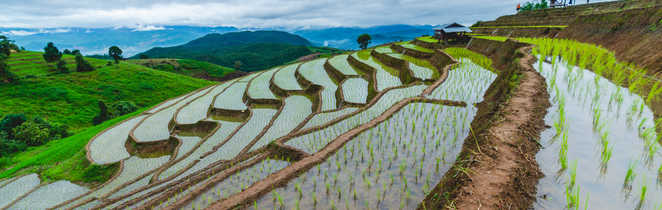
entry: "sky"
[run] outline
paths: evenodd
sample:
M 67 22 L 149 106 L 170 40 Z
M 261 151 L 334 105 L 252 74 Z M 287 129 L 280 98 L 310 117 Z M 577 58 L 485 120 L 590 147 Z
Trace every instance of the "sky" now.
M 317 28 L 343 26 L 356 26 L 363 27 L 389 24 L 436 25 L 453 21 L 467 24 L 471 24 L 479 20 L 491 20 L 499 16 L 514 13 L 518 0 L 366 0 L 362 1 L 352 0 L 231 0 L 217 1 L 205 0 L 59 0 L 2 0 L 3 9 L 0 15 L 0 27 L 9 28 L 57 28 L 76 27 L 93 28 L 116 27 L 130 27 L 139 30 L 159 30 L 168 25 L 215 26 L 232 26 L 240 28 Z

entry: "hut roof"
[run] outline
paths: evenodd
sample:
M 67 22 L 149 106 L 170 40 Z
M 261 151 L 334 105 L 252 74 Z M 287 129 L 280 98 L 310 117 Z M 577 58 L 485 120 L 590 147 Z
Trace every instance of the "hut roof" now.
M 455 23 L 445 24 L 441 25 L 440 27 L 434 28 L 434 30 L 441 31 L 443 31 L 447 33 L 467 32 L 469 33 L 472 32 L 469 28 L 465 26 L 454 22 Z

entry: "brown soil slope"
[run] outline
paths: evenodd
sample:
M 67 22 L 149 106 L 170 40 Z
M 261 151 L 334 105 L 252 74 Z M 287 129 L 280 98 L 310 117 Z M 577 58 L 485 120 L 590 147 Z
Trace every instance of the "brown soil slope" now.
M 489 56 L 494 61 L 495 67 L 501 71 L 484 96 L 485 100 L 477 105 L 478 112 L 471 125 L 472 134 L 465 139 L 462 149 L 452 169 L 447 172 L 439 183 L 420 205 L 418 209 L 528 209 L 535 200 L 536 184 L 542 175 L 535 160 L 535 155 L 539 149 L 537 141 L 544 126 L 543 119 L 549 104 L 545 80 L 531 65 L 536 59 L 528 53 L 532 47 L 512 41 L 502 42 L 487 40 L 472 40 L 469 49 Z
M 653 73 L 662 73 L 662 0 L 623 1 L 591 4 L 564 8 L 525 12 L 514 15 L 503 16 L 493 21 L 479 22 L 473 31 L 480 33 L 516 37 L 524 36 L 537 37 L 541 36 L 571 39 L 603 46 L 615 52 L 617 58 L 624 61 L 633 62 L 648 69 Z M 566 29 L 550 28 L 488 28 L 496 26 L 531 26 L 534 25 L 568 25 Z

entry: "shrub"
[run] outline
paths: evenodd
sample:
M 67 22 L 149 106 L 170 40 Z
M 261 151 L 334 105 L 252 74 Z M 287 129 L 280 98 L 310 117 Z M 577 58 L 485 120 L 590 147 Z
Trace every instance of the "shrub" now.
M 23 142 L 14 140 L 10 140 L 5 138 L 0 137 L 0 157 L 5 157 L 11 154 L 23 151 L 27 148 L 27 144 Z M 7 165 L 1 161 L 0 162 L 0 168 L 1 168 L 5 165 Z
M 99 114 L 95 117 L 93 119 L 93 124 L 96 125 L 100 124 L 105 121 L 111 118 L 111 116 L 106 105 L 103 101 L 98 101 L 98 105 L 100 110 Z
M 80 53 L 78 53 L 75 58 L 77 65 L 77 71 L 80 72 L 88 72 L 93 71 L 96 69 L 87 61 L 86 61 Z
M 57 64 L 56 71 L 59 73 L 69 73 L 69 69 L 66 66 L 66 62 L 64 60 L 60 60 Z
M 34 121 L 27 121 L 16 127 L 13 130 L 15 140 L 21 141 L 31 146 L 36 146 L 44 144 L 50 140 L 50 131 L 47 125 Z
M 28 120 L 24 114 L 8 114 L 1 120 L 0 121 L 0 132 L 4 132 L 8 139 L 9 139 L 13 138 L 13 134 L 12 130 L 16 127 L 22 124 Z
M 112 118 L 118 117 L 123 115 L 131 113 L 137 110 L 138 108 L 133 102 L 129 101 L 120 101 L 110 105 L 109 109 L 111 114 Z
M 18 77 L 13 73 L 10 70 L 9 72 L 9 67 L 4 61 L 4 59 L 0 58 L 0 83 L 13 83 L 17 81 L 18 81 Z
M 52 42 L 49 42 L 45 48 L 44 47 L 45 54 L 44 52 L 43 57 L 48 63 L 57 61 L 61 59 L 62 55 L 62 53 L 56 48 Z

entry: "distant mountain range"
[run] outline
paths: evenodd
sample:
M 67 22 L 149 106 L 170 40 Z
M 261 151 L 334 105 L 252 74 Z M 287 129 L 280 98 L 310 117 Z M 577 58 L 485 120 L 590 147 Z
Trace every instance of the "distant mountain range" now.
M 276 66 L 295 60 L 300 57 L 315 53 L 320 50 L 324 50 L 317 47 L 312 47 L 309 41 L 297 35 L 281 31 L 244 31 L 240 32 L 233 32 L 221 34 L 215 33 L 209 34 L 189 42 L 185 44 L 172 47 L 156 47 L 132 57 L 139 58 L 146 56 L 150 58 L 176 58 L 191 59 L 208 62 L 224 66 L 239 68 L 239 70 L 250 71 L 267 69 Z M 240 66 L 235 66 L 237 61 L 241 62 Z
M 119 46 L 128 57 L 155 47 L 167 47 L 181 45 L 193 40 L 211 33 L 224 33 L 248 30 L 231 27 L 210 27 L 188 26 L 151 26 L 149 27 L 127 28 L 61 28 L 39 29 L 11 28 L 0 28 L 0 33 L 8 36 L 22 46 L 29 50 L 42 51 L 47 42 L 54 42 L 59 49 L 78 49 L 87 55 L 107 53 L 107 47 L 114 45 Z M 364 28 L 360 27 L 337 27 L 317 29 L 280 29 L 300 36 L 310 41 L 313 46 L 325 46 L 342 49 L 357 49 L 356 37 L 364 32 L 373 36 L 372 46 L 388 42 L 410 39 L 425 34 L 432 34 L 434 26 L 430 25 L 384 25 Z M 270 30 L 268 29 L 250 29 L 254 30 Z

